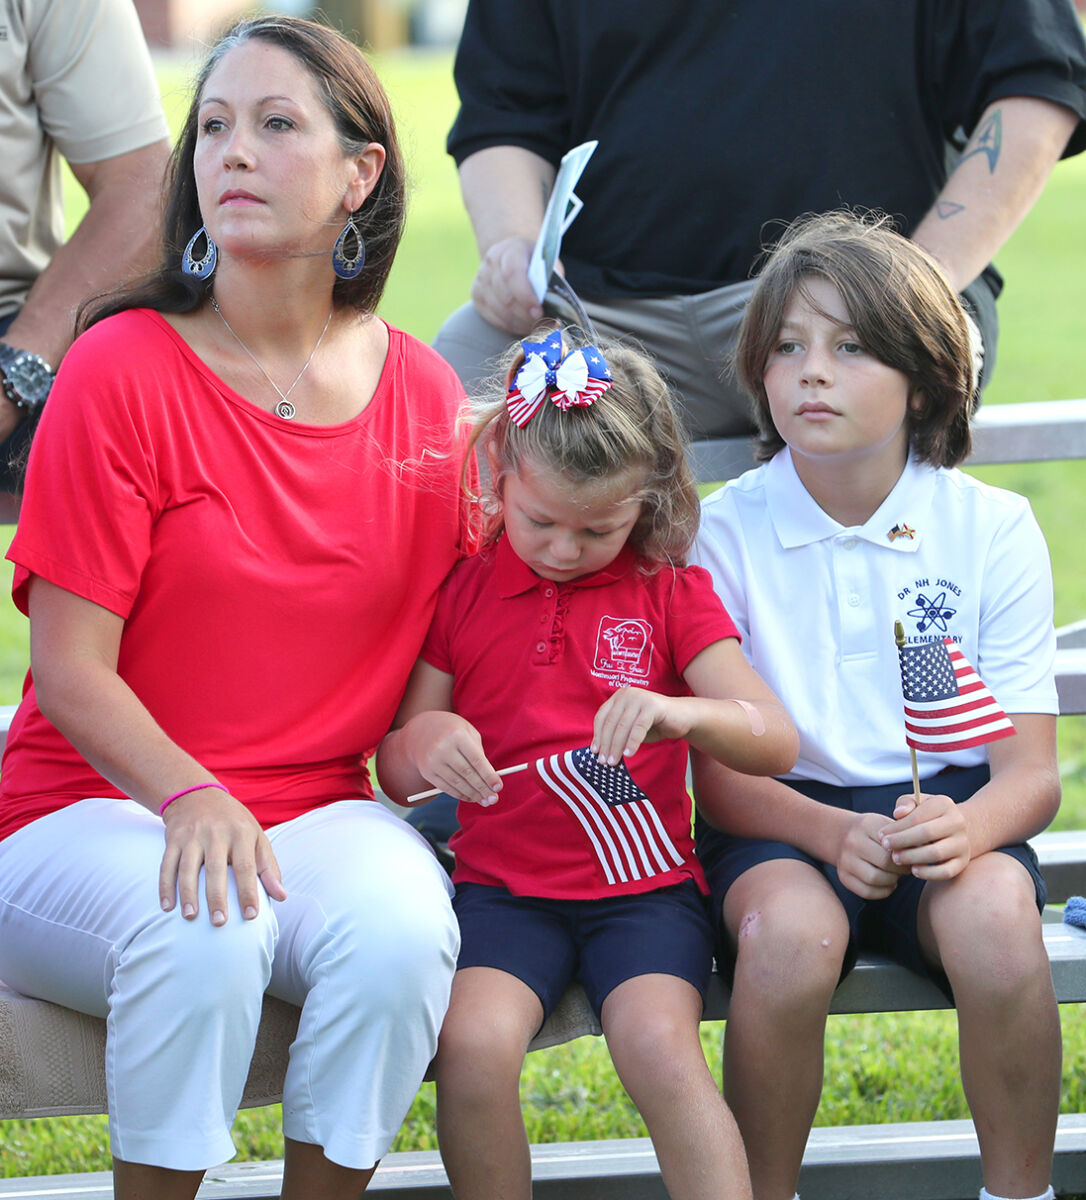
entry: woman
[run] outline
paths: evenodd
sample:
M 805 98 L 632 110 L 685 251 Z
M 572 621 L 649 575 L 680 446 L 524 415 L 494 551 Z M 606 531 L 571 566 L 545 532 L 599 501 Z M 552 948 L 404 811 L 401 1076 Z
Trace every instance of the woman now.
M 443 873 L 419 837 L 374 802 L 364 760 L 389 725 L 430 619 L 437 587 L 460 553 L 459 452 L 453 432 L 460 388 L 437 356 L 374 316 L 403 225 L 403 171 L 387 99 L 361 54 L 341 36 L 310 22 L 267 16 L 238 24 L 215 49 L 200 77 L 169 178 L 162 267 L 150 281 L 100 307 L 64 363 L 34 447 L 13 558 L 16 602 L 31 618 L 31 678 L 9 739 L 0 792 L 0 976 L 19 990 L 108 1018 L 107 1069 L 116 1196 L 193 1197 L 204 1169 L 232 1155 L 229 1129 L 242 1092 L 265 989 L 303 1007 L 284 1090 L 285 1197 L 357 1196 L 394 1136 L 435 1048 L 459 943 Z

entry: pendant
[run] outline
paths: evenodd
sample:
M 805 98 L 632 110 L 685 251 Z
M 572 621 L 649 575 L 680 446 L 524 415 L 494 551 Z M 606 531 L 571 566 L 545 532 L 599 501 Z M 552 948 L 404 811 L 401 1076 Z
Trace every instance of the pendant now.
M 296 408 L 290 401 L 284 398 L 275 407 L 275 411 L 278 416 L 285 420 L 293 420 L 296 414 Z

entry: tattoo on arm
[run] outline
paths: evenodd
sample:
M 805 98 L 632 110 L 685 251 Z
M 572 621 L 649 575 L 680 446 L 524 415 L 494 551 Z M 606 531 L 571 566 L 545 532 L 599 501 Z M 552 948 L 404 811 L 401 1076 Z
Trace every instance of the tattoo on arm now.
M 1001 109 L 996 109 L 976 130 L 955 168 L 955 172 L 969 159 L 977 155 L 985 155 L 990 175 L 994 172 L 1001 153 L 1002 131 Z M 954 217 L 965 211 L 966 206 L 960 203 L 944 199 L 936 202 L 934 211 L 940 220 L 946 220 Z
M 959 164 L 976 155 L 983 154 L 987 157 L 989 172 L 994 173 L 1001 149 L 1002 129 L 1001 110 L 996 109 L 991 115 L 976 131 Z

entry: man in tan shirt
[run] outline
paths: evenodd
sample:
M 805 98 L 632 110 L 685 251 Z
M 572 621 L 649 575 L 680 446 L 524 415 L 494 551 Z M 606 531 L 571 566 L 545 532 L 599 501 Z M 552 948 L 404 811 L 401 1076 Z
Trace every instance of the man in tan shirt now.
M 0 491 L 13 489 L 7 460 L 18 457 L 47 394 L 55 370 L 73 338 L 75 317 L 81 303 L 151 263 L 162 179 L 170 148 L 165 117 L 150 56 L 131 0 L 9 0 L 0 11 L 0 277 Z M 65 244 L 60 157 L 64 158 L 89 199 L 88 211 Z

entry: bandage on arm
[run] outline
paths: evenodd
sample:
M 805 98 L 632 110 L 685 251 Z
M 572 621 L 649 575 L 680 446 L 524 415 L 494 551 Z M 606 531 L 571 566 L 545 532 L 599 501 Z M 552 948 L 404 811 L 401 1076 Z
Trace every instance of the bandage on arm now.
M 732 702 L 740 706 L 746 714 L 750 723 L 752 734 L 756 737 L 764 735 L 766 731 L 765 721 L 756 706 L 744 700 L 731 698 Z

